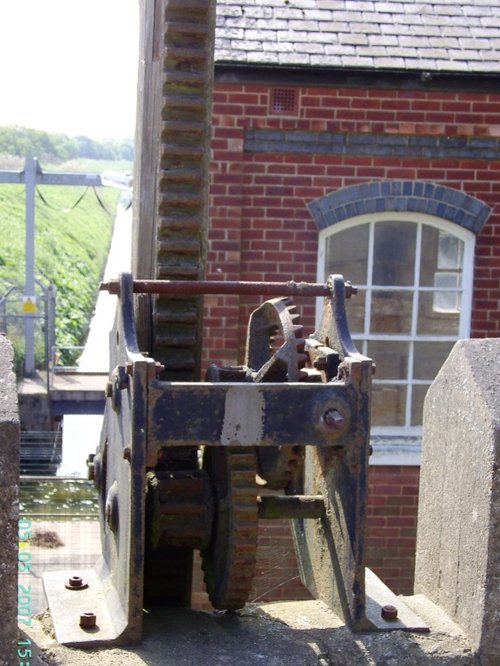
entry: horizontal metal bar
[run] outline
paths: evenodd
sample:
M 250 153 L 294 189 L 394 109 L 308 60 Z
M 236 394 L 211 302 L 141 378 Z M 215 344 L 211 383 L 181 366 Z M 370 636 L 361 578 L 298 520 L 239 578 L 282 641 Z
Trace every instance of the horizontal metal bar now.
M 18 184 L 24 183 L 24 171 L 6 171 L 0 170 L 0 183 L 5 184 L 7 183 Z
M 52 476 L 44 475 L 46 476 L 38 475 L 21 475 L 20 478 L 21 483 L 24 481 L 72 481 L 92 483 L 87 477 L 62 476 Z
M 57 172 L 50 172 L 42 171 L 42 173 L 37 174 L 37 183 L 48 185 L 88 186 L 101 186 L 102 184 L 100 173 Z
M 160 280 L 133 280 L 133 293 L 168 294 L 188 294 L 197 295 L 210 294 L 251 295 L 298 296 L 330 296 L 333 292 L 328 286 L 322 283 L 311 283 L 290 281 L 286 282 L 221 281 Z M 100 284 L 100 290 L 107 291 L 112 294 L 119 294 L 119 280 L 111 280 Z
M 72 513 L 47 513 L 25 512 L 20 512 L 20 518 L 21 520 L 27 517 L 30 518 L 38 518 L 42 519 L 57 518 L 88 518 L 98 520 L 99 518 L 99 512 L 97 511 L 91 514 L 89 513 L 84 514 Z
M 274 446 L 278 443 L 282 445 L 348 446 L 352 438 L 350 424 L 356 422 L 361 426 L 359 411 L 362 407 L 361 396 L 351 383 L 336 382 L 311 384 L 301 383 L 171 383 L 152 380 L 149 387 L 149 417 L 148 438 L 153 450 L 162 446 Z M 324 415 L 330 411 L 338 411 L 341 417 L 338 424 L 329 425 Z
M 260 519 L 274 519 L 291 518 L 295 519 L 306 518 L 316 519 L 322 516 L 325 509 L 323 496 L 317 495 L 297 495 L 295 496 L 265 496 L 257 498 L 258 506 L 258 515 Z

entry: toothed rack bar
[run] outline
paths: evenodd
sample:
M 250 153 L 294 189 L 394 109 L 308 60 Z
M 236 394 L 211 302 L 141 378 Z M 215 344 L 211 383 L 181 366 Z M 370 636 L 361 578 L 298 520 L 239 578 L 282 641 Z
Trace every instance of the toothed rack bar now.
M 321 283 L 311 283 L 290 281 L 286 282 L 219 281 L 164 280 L 134 280 L 133 285 L 133 293 L 168 294 L 190 294 L 194 295 L 209 294 L 254 295 L 295 296 L 331 296 L 332 290 L 328 285 Z M 105 290 L 112 294 L 119 294 L 119 281 L 111 280 L 100 285 L 100 290 Z M 346 296 L 356 293 L 354 287 L 346 282 Z

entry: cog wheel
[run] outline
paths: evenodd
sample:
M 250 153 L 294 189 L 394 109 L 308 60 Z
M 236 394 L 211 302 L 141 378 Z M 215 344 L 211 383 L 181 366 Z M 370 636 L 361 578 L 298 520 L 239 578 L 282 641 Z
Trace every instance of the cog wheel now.
M 248 328 L 247 341 L 246 365 L 253 370 L 253 382 L 262 382 L 287 381 L 292 382 L 300 380 L 301 368 L 305 365 L 307 357 L 304 351 L 303 327 L 300 323 L 299 316 L 293 303 L 290 298 L 278 298 L 267 301 L 251 314 Z
M 276 382 L 321 381 L 321 374 L 315 370 L 307 367 L 309 359 L 305 351 L 305 341 L 303 337 L 303 327 L 300 322 L 300 316 L 296 311 L 296 307 L 290 298 L 269 299 L 251 314 L 248 330 L 246 364 L 251 370 L 253 382 Z M 263 485 L 271 489 L 282 489 L 287 487 L 297 475 L 297 469 L 301 466 L 304 455 L 302 447 L 294 446 L 261 447 L 257 451 L 259 467 L 259 475 Z
M 208 596 L 215 609 L 236 610 L 243 607 L 248 599 L 253 579 L 256 559 L 258 511 L 257 506 L 257 488 L 255 483 L 256 467 L 255 449 L 239 447 L 206 447 L 203 456 L 203 468 L 208 474 L 211 480 L 214 499 L 215 515 L 211 541 L 208 547 L 201 551 L 202 565 Z

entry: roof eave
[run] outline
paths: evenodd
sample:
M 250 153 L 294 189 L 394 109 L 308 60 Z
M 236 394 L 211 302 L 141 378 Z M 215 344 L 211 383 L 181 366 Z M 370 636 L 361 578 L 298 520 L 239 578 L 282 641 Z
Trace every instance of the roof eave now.
M 373 87 L 388 87 L 426 89 L 456 88 L 470 90 L 484 90 L 500 92 L 500 71 L 468 71 L 419 69 L 343 67 L 339 66 L 282 65 L 263 63 L 249 63 L 218 60 L 215 64 L 215 81 L 238 82 L 246 81 L 274 83 L 293 85 L 303 84 L 356 86 L 361 84 Z

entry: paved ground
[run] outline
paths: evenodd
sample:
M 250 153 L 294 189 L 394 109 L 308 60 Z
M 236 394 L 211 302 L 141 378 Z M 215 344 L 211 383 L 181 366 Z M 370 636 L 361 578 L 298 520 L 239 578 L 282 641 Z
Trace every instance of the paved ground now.
M 288 602 L 251 605 L 238 614 L 211 613 L 181 609 L 157 610 L 146 615 L 144 641 L 138 647 L 103 648 L 87 651 L 65 648 L 56 644 L 51 634 L 50 618 L 43 616 L 28 632 L 39 656 L 31 660 L 31 666 L 93 666 L 99 664 L 109 666 L 378 666 L 479 666 L 479 662 L 459 629 L 432 606 L 418 597 L 404 600 L 431 625 L 430 634 L 415 634 L 398 631 L 381 634 L 353 634 L 319 601 Z

